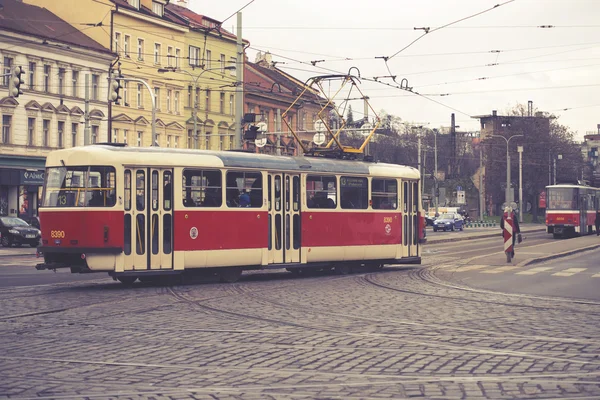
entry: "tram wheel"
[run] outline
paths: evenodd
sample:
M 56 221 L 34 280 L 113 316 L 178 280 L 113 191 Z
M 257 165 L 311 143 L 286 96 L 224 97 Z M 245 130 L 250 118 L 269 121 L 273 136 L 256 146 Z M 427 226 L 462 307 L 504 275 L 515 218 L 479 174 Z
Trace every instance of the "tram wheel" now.
M 347 275 L 351 272 L 351 268 L 349 266 L 345 265 L 336 265 L 334 269 L 336 275 Z
M 117 278 L 121 283 L 127 286 L 132 285 L 137 279 L 137 277 L 133 276 L 123 276 Z
M 222 269 L 218 272 L 221 282 L 229 283 L 233 283 L 237 281 L 238 281 L 242 274 L 242 269 L 233 267 L 234 268 L 226 268 Z

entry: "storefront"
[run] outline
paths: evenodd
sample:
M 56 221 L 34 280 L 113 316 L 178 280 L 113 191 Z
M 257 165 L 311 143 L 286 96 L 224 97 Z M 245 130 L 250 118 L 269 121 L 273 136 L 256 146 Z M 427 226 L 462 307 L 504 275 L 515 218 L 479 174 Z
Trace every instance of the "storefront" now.
M 27 219 L 38 215 L 38 207 L 41 200 L 42 188 L 44 181 L 44 167 L 45 159 L 41 158 L 30 158 L 20 157 L 0 156 L 0 216 L 17 216 Z

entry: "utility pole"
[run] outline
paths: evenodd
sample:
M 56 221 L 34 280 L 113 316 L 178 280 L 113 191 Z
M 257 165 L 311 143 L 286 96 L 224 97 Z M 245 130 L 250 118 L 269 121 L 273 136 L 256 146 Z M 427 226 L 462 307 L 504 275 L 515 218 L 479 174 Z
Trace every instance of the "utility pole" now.
M 418 169 L 421 182 L 420 182 L 422 187 L 423 186 L 421 168 L 421 127 L 419 127 L 417 132 L 418 146 Z
M 483 220 L 484 203 L 484 199 L 483 176 L 483 146 L 480 141 L 480 155 L 479 178 L 479 214 L 480 220 Z
M 520 134 L 510 136 L 507 140 L 503 135 L 492 135 L 492 137 L 500 137 L 506 141 L 506 150 L 507 166 L 506 179 L 505 202 L 505 206 L 508 206 L 510 202 L 510 188 L 511 174 L 510 165 L 509 144 L 510 140 L 516 137 L 521 137 L 525 135 Z
M 236 101 L 235 118 L 236 130 L 234 140 L 235 144 L 234 149 L 242 149 L 242 127 L 243 105 L 243 67 L 245 63 L 242 36 L 242 12 L 237 12 L 237 48 L 236 81 Z
M 277 108 L 276 123 L 276 128 L 275 126 L 276 132 L 276 141 L 277 139 L 276 153 L 277 155 L 281 155 L 281 145 L 280 147 L 281 141 L 281 110 Z
M 523 146 L 519 146 L 518 145 L 517 150 L 519 154 L 519 222 L 523 224 L 523 215 L 524 211 L 523 206 L 523 201 L 522 180 L 522 160 Z
M 85 110 L 84 119 L 85 123 L 84 128 L 84 145 L 86 146 L 90 144 L 90 118 L 89 111 L 90 93 L 89 82 L 90 78 L 89 73 L 85 75 Z
M 438 184 L 437 173 L 438 169 L 437 154 L 437 131 L 438 130 L 434 129 L 434 190 L 435 190 L 434 194 L 435 216 L 438 217 L 439 215 L 438 210 L 439 200 L 438 191 L 439 189 Z

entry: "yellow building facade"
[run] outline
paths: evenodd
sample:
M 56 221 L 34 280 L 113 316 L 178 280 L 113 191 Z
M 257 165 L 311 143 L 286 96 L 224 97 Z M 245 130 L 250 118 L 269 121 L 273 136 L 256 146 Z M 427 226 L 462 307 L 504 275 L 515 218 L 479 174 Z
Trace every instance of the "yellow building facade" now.
M 93 0 L 24 0 L 25 2 L 46 8 L 73 25 L 80 28 L 82 32 L 119 55 L 113 66 L 113 77 L 120 73 L 123 77 L 120 103 L 111 105 L 109 115 L 111 141 L 142 147 L 152 146 L 152 93 L 156 100 L 156 145 L 163 147 L 225 149 L 232 149 L 235 129 L 235 70 L 226 67 L 236 65 L 236 41 L 235 36 L 218 28 L 218 22 L 195 13 L 184 6 L 169 4 L 169 0 L 108 0 L 100 2 Z M 197 135 L 194 135 L 194 114 L 196 110 Z

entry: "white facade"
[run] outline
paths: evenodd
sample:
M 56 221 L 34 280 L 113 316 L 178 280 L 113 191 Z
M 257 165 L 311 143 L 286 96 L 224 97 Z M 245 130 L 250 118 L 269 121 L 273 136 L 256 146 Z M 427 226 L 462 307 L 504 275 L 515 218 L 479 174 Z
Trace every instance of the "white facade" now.
M 8 98 L 8 85 L 0 85 L 0 107 L 2 115 L 2 132 L 0 154 L 7 154 L 25 156 L 44 156 L 53 149 L 84 145 L 84 133 L 85 89 L 86 75 L 89 76 L 91 141 L 106 142 L 108 138 L 108 101 L 108 71 L 114 55 L 86 49 L 80 49 L 72 45 L 50 44 L 44 45 L 40 39 L 4 31 L 0 31 L 0 57 L 4 74 L 10 73 L 11 67 L 20 66 L 25 70 L 23 77 L 25 84 L 20 86 L 24 93 L 15 99 Z M 73 130 L 76 130 L 76 140 L 73 139 Z M 0 83 L 9 83 L 7 78 Z
M 0 58 L 2 74 L 10 74 L 15 65 L 24 69 L 22 78 L 25 83 L 21 85 L 22 94 L 17 98 L 8 97 L 9 77 L 0 77 L 0 171 L 4 178 L 0 180 L 0 215 L 37 215 L 36 186 L 41 187 L 40 182 L 24 183 L 22 178 L 16 183 L 17 172 L 43 170 L 45 156 L 52 150 L 84 145 L 85 111 L 85 92 L 86 76 L 89 76 L 89 89 L 90 143 L 108 141 L 108 70 L 115 57 L 111 52 L 80 47 L 34 36 L 0 29 Z M 29 210 L 24 214 L 21 199 L 28 197 Z

